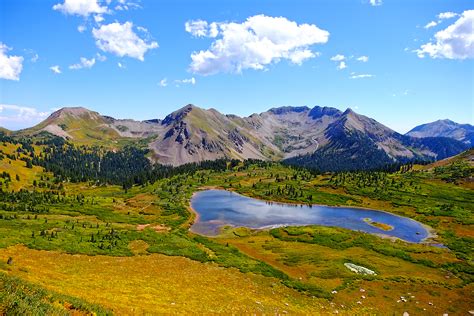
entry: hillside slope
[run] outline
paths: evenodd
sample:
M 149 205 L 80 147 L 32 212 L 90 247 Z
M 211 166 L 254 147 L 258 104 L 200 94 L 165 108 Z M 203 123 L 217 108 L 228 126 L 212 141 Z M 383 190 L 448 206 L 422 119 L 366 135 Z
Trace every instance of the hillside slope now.
M 42 132 L 47 132 L 52 134 L 69 140 L 74 143 L 81 145 L 103 145 L 109 147 L 117 146 L 118 143 L 128 138 L 142 138 L 151 136 L 160 131 L 160 124 L 148 121 L 142 122 L 131 120 L 118 120 L 107 116 L 103 116 L 98 113 L 82 107 L 71 107 L 69 108 L 63 108 L 53 113 L 45 120 L 34 127 L 16 132 L 19 135 L 36 135 Z

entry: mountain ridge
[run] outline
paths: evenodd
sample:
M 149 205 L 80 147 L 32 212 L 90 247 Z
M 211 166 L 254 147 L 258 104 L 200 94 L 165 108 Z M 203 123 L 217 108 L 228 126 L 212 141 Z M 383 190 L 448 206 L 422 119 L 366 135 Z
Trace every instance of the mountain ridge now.
M 430 137 L 446 137 L 458 140 L 463 142 L 471 146 L 474 146 L 474 126 L 467 124 L 460 124 L 448 119 L 441 119 L 436 121 L 419 125 L 415 127 L 405 134 L 406 135 L 419 138 Z
M 417 159 L 422 160 L 433 160 L 445 158 L 447 154 L 455 154 L 467 148 L 456 140 L 437 138 L 416 138 L 399 133 L 369 117 L 357 113 L 349 108 L 344 111 L 335 108 L 316 106 L 312 108 L 305 106 L 299 107 L 285 106 L 243 117 L 231 114 L 223 114 L 214 109 L 204 109 L 192 104 L 188 104 L 163 118 L 140 121 L 129 119 L 116 119 L 82 107 L 63 108 L 51 114 L 47 119 L 33 127 L 15 133 L 21 135 L 33 135 L 43 132 L 47 132 L 79 144 L 119 147 L 134 140 L 144 140 L 151 152 L 152 159 L 163 164 L 178 165 L 185 163 L 222 158 L 237 159 L 286 160 L 297 165 L 304 165 L 319 168 L 313 161 L 322 161 L 318 164 L 328 164 L 320 159 L 334 159 L 342 164 L 357 168 L 360 164 L 355 160 L 377 160 L 370 163 L 364 163 L 367 167 Z

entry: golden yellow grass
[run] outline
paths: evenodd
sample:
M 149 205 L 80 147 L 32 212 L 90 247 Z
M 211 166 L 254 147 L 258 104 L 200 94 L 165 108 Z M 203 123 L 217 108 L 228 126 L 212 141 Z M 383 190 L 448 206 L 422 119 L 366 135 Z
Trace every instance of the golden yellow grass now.
M 52 177 L 52 174 L 45 173 L 42 167 L 34 166 L 31 168 L 26 168 L 26 162 L 22 160 L 12 160 L 5 158 L 0 160 L 0 171 L 9 173 L 11 177 L 11 182 L 9 186 L 8 190 L 12 190 L 17 191 L 23 188 L 33 188 L 33 181 L 35 180 L 39 181 L 41 175 L 48 176 Z M 19 175 L 20 181 L 16 180 L 16 175 Z M 5 146 L 0 145 L 0 149 Z
M 0 260 L 4 262 L 9 257 L 14 258 L 9 273 L 59 293 L 75 296 L 111 309 L 118 314 L 183 313 L 201 314 L 206 313 L 259 313 L 278 314 L 287 312 L 294 314 L 318 314 L 330 307 L 327 301 L 307 296 L 283 286 L 275 279 L 252 274 L 243 274 L 234 269 L 226 269 L 210 263 L 204 264 L 180 257 L 170 257 L 158 254 L 128 257 L 117 257 L 72 255 L 56 252 L 32 250 L 19 245 L 0 250 Z M 136 241 L 130 248 L 142 253 L 146 245 Z M 346 313 L 353 314 L 357 311 L 353 310 Z
M 390 231 L 394 229 L 394 227 L 388 224 L 376 222 L 371 220 L 370 218 L 365 218 L 364 221 L 368 224 L 377 228 L 381 229 L 385 231 Z
M 222 242 L 232 244 L 248 255 L 266 262 L 295 278 L 320 286 L 327 290 L 331 291 L 341 285 L 344 280 L 337 275 L 352 274 L 343 267 L 343 263 L 353 260 L 357 262 L 365 262 L 377 270 L 380 279 L 371 281 L 356 281 L 347 288 L 336 293 L 333 301 L 339 309 L 357 306 L 373 306 L 380 315 L 402 314 L 405 310 L 410 313 L 427 315 L 448 313 L 450 315 L 463 314 L 472 308 L 471 300 L 474 286 L 459 288 L 460 280 L 455 278 L 448 272 L 415 264 L 396 258 L 384 256 L 374 252 L 357 247 L 350 248 L 343 250 L 335 250 L 321 245 L 279 241 L 269 235 L 261 235 L 237 238 L 223 238 Z M 420 257 L 432 259 L 439 257 L 445 261 L 454 261 L 453 255 L 441 249 L 439 254 L 420 254 Z M 400 296 L 409 297 L 407 302 L 401 301 Z M 294 261 L 290 260 L 299 256 L 300 260 Z
M 315 244 L 311 244 L 282 241 L 267 235 L 225 239 L 221 241 L 234 245 L 242 251 L 252 257 L 265 261 L 292 276 L 296 278 L 300 278 L 309 281 L 314 278 L 318 279 L 316 283 L 330 290 L 332 288 L 324 286 L 326 281 L 322 281 L 316 276 L 329 269 L 335 269 L 337 264 L 342 267 L 344 261 L 350 261 L 350 259 L 365 261 L 378 271 L 380 276 L 385 278 L 398 276 L 402 277 L 423 278 L 435 282 L 446 282 L 452 285 L 460 284 L 458 280 L 445 278 L 446 274 L 440 270 L 405 261 L 401 259 L 382 255 L 378 253 L 358 247 L 353 247 L 341 250 L 337 250 L 327 247 Z M 441 255 L 437 253 L 430 254 L 424 253 L 422 257 L 431 259 Z M 302 258 L 294 263 L 285 263 L 285 258 Z M 451 256 L 443 257 L 445 261 L 457 261 Z

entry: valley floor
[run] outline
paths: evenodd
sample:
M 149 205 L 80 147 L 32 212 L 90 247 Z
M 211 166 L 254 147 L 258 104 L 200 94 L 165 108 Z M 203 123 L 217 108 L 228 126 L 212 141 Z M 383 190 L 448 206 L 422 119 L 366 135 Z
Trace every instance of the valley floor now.
M 465 315 L 474 308 L 474 278 L 473 257 L 474 231 L 472 166 L 447 165 L 437 169 L 426 167 L 394 173 L 355 173 L 314 175 L 306 171 L 273 164 L 238 165 L 226 171 L 203 170 L 192 174 L 181 174 L 125 190 L 118 186 L 104 186 L 89 182 L 65 183 L 61 189 L 53 183 L 54 176 L 39 169 L 27 169 L 9 164 L 6 158 L 2 163 L 12 166 L 11 173 L 22 170 L 20 181 L 13 178 L 0 196 L 0 314 L 87 314 L 209 313 L 325 314 L 336 312 L 349 315 L 379 314 L 442 315 Z M 263 231 L 227 227 L 215 238 L 200 236 L 188 231 L 196 215 L 189 210 L 189 201 L 193 193 L 205 187 L 220 187 L 265 200 L 365 207 L 384 210 L 413 218 L 433 228 L 437 234 L 435 241 L 448 246 L 443 248 L 422 244 L 412 244 L 339 228 L 314 226 L 277 228 Z M 357 275 L 343 266 L 347 261 L 376 271 L 376 276 Z M 467 168 L 470 177 L 458 176 L 458 168 Z M 17 191 L 23 187 L 30 191 Z

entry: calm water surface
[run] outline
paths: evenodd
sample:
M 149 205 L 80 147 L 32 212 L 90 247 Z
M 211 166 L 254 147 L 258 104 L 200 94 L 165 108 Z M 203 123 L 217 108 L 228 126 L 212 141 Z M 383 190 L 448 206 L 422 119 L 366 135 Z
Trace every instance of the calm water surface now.
M 199 220 L 190 228 L 194 232 L 205 235 L 216 235 L 221 227 L 227 225 L 238 227 L 244 226 L 251 228 L 266 228 L 280 226 L 293 226 L 312 225 L 335 226 L 375 234 L 381 234 L 399 238 L 406 241 L 418 243 L 429 235 L 427 229 L 420 223 L 414 220 L 381 211 L 344 207 L 333 207 L 317 205 L 296 205 L 267 202 L 247 197 L 231 192 L 223 190 L 207 190 L 196 193 L 191 201 L 191 206 L 199 215 Z M 369 217 L 373 222 L 384 223 L 392 226 L 394 230 L 386 231 L 375 227 L 363 220 Z

